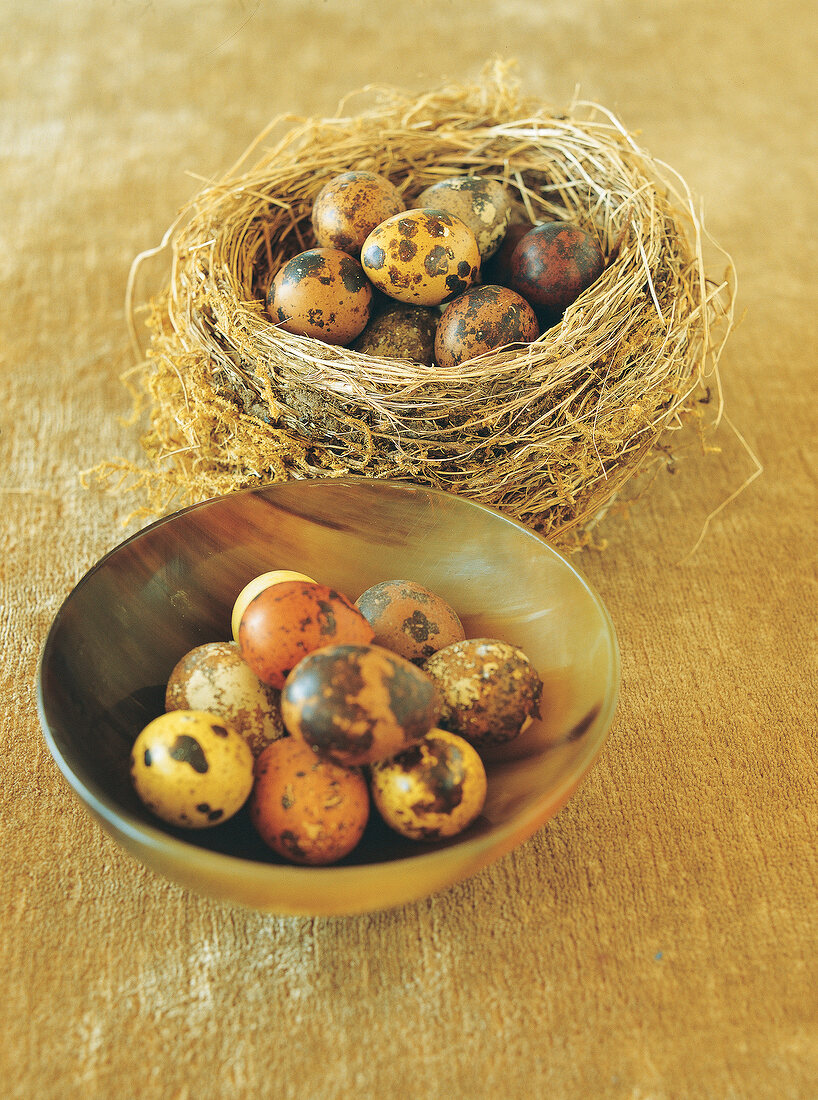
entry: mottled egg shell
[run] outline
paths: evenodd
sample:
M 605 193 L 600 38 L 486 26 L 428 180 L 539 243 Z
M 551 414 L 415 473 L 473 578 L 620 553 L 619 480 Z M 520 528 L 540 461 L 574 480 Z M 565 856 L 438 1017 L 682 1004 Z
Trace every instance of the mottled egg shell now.
M 298 864 L 323 865 L 335 862 L 351 852 L 360 841 L 369 817 L 370 805 L 368 786 L 360 770 L 343 767 L 318 757 L 304 742 L 294 738 L 286 738 L 269 745 L 256 761 L 254 788 L 248 805 L 252 823 L 266 844 L 280 855 Z
M 291 570 L 274 570 L 266 572 L 255 577 L 244 586 L 234 604 L 231 616 L 231 626 L 233 638 L 238 643 L 238 633 L 240 621 L 245 609 L 255 596 L 266 588 L 283 581 L 292 580 L 300 580 L 312 583 L 317 583 L 307 575 Z
M 510 220 L 512 208 L 511 197 L 507 188 L 500 181 L 478 176 L 460 176 L 442 180 L 426 188 L 417 198 L 415 206 L 447 210 L 461 218 L 475 235 L 481 257 L 484 262 L 496 252 L 503 239 Z
M 392 758 L 372 765 L 370 782 L 373 800 L 378 811 L 388 825 L 403 835 L 415 840 L 433 841 L 454 836 L 466 829 L 479 815 L 484 805 L 487 791 L 487 776 L 481 759 L 475 748 L 462 737 L 440 729 L 433 729 L 421 742 Z
M 518 735 L 531 716 L 538 716 L 542 684 L 539 676 L 522 650 L 505 642 L 493 639 L 481 638 L 461 641 L 437 652 L 425 662 L 423 668 L 435 683 L 440 711 L 438 725 L 467 739 L 478 748 L 510 741 Z
M 272 741 L 285 734 L 280 712 L 280 692 L 272 686 L 262 683 L 242 658 L 238 645 L 233 642 L 211 642 L 196 647 L 183 656 L 171 673 L 166 687 L 165 710 L 195 710 L 215 714 L 234 727 L 244 738 L 255 756 Z
M 318 246 L 341 250 L 358 257 L 366 237 L 377 225 L 406 208 L 399 191 L 386 177 L 367 171 L 349 171 L 332 178 L 322 188 L 315 200 L 312 211 L 312 224 Z
M 409 360 L 431 366 L 434 359 L 434 342 L 439 313 L 430 307 L 414 306 L 403 303 L 393 303 L 372 318 L 353 346 L 356 351 L 373 356 Z
M 365 327 L 370 315 L 373 295 L 372 288 L 358 260 L 339 249 L 314 248 L 294 256 L 281 267 L 270 284 L 267 300 L 268 313 L 276 326 L 295 334 L 311 337 L 332 345 L 346 345 L 356 338 Z
M 253 784 L 253 755 L 247 743 L 240 733 L 218 715 L 194 710 L 172 710 L 155 719 L 142 730 L 132 748 L 130 763 L 132 779 L 138 796 L 154 814 L 170 824 L 186 828 L 212 827 L 232 817 L 245 804 Z
M 384 647 L 419 665 L 435 652 L 465 637 L 464 628 L 458 615 L 446 601 L 424 586 L 408 580 L 387 580 L 370 587 L 356 600 L 356 605 L 374 630 L 374 644 Z
M 239 627 L 239 643 L 242 656 L 261 681 L 282 689 L 289 673 L 307 655 L 318 648 L 342 643 L 369 644 L 375 634 L 364 617 L 346 596 L 325 585 L 298 581 L 284 581 L 263 590 L 249 603 L 242 616 Z
M 534 310 L 519 294 L 508 288 L 495 285 L 484 285 L 470 288 L 446 306 L 438 325 L 435 346 L 435 358 L 441 368 L 451 368 L 477 356 L 512 344 L 529 343 L 539 337 L 539 324 Z
M 374 229 L 367 238 L 362 249 L 361 260 L 365 273 L 376 287 L 392 298 L 409 304 L 436 305 L 452 298 L 477 281 L 480 269 L 480 254 L 474 234 L 462 220 L 446 211 L 430 209 L 413 209 L 389 218 Z
M 546 222 L 535 227 L 520 239 L 511 257 L 511 286 L 535 307 L 547 310 L 553 314 L 560 314 L 602 274 L 605 260 L 595 237 L 581 227 L 561 222 Z
M 415 665 L 396 654 L 374 645 L 337 645 L 316 650 L 293 670 L 282 691 L 282 715 L 286 728 L 322 756 L 346 766 L 362 765 L 391 756 L 422 738 L 436 723 L 438 713 L 434 685 L 428 676 Z

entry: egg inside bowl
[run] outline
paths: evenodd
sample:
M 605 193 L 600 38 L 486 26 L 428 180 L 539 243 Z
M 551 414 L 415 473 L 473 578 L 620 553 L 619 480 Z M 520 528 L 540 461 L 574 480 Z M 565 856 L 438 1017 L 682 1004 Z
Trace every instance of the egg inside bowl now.
M 402 482 L 350 477 L 282 483 L 215 498 L 168 516 L 131 537 L 100 560 L 76 585 L 56 615 L 43 649 L 38 674 L 38 708 L 46 742 L 65 779 L 87 809 L 122 847 L 155 871 L 198 892 L 232 903 L 284 915 L 341 915 L 395 907 L 437 892 L 476 872 L 532 835 L 567 801 L 602 750 L 617 703 L 620 673 L 616 633 L 602 600 L 574 566 L 532 531 L 493 510 L 450 493 Z M 165 687 L 176 662 L 197 645 L 231 638 L 231 614 L 236 596 L 254 576 L 276 569 L 295 570 L 330 585 L 353 600 L 377 582 L 401 577 L 426 586 L 451 604 L 462 620 L 467 637 L 500 639 L 523 649 L 544 682 L 540 715 L 516 739 L 487 753 L 488 794 L 481 816 L 460 836 L 433 843 L 412 841 L 392 831 L 373 813 L 360 844 L 338 864 L 320 867 L 292 866 L 268 849 L 253 829 L 245 809 L 214 829 L 184 830 L 159 822 L 140 801 L 130 778 L 130 750 L 140 730 L 163 712 Z

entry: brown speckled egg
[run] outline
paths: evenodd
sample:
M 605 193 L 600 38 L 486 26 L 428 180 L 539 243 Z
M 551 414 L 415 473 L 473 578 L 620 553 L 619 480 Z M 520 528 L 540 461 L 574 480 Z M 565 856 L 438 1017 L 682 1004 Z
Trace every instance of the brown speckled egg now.
M 183 656 L 171 673 L 166 687 L 165 710 L 196 710 L 216 714 L 235 728 L 244 737 L 255 757 L 267 744 L 285 734 L 280 712 L 280 692 L 272 686 L 262 683 L 242 658 L 239 648 L 235 642 L 211 642 L 196 647 Z
M 346 345 L 356 338 L 365 327 L 370 315 L 373 295 L 372 288 L 358 260 L 339 249 L 314 248 L 294 256 L 281 267 L 270 284 L 267 300 L 268 312 L 275 325 L 289 332 L 314 338 L 333 345 Z
M 194 710 L 174 710 L 158 717 L 141 731 L 133 746 L 130 759 L 131 775 L 138 796 L 154 814 L 168 823 L 185 828 L 205 828 L 214 826 L 232 817 L 243 805 L 250 793 L 253 783 L 253 756 L 247 743 L 238 731 L 217 715 Z
M 360 841 L 369 817 L 370 801 L 366 780 L 358 769 L 346 768 L 319 758 L 302 740 L 287 738 L 269 746 L 256 761 L 254 786 L 249 805 L 250 819 L 265 843 L 279 854 L 297 864 L 322 865 L 334 863 L 351 852 Z
M 374 643 L 400 655 L 416 664 L 420 665 L 435 652 L 465 637 L 464 629 L 458 615 L 446 601 L 424 586 L 408 580 L 387 580 L 370 587 L 356 600 L 356 605 L 375 631 Z
M 433 729 L 420 743 L 388 760 L 373 764 L 371 772 L 371 792 L 377 809 L 387 824 L 403 835 L 415 840 L 430 841 L 451 837 L 460 833 L 476 819 L 484 806 L 487 789 L 486 773 L 480 757 L 475 748 L 464 739 L 445 730 Z
M 440 709 L 438 725 L 465 738 L 478 747 L 506 742 L 516 737 L 531 716 L 538 716 L 542 685 L 541 679 L 522 650 L 505 642 L 493 639 L 480 638 L 461 641 L 439 651 L 427 660 L 423 667 L 435 683 Z
M 374 229 L 367 238 L 362 249 L 361 260 L 365 273 L 376 287 L 392 298 L 409 304 L 436 305 L 453 298 L 478 280 L 480 268 L 480 254 L 474 234 L 462 220 L 446 211 L 429 209 L 413 209 L 389 218 Z
M 299 580 L 316 583 L 311 577 L 297 571 L 280 569 L 266 572 L 251 579 L 243 588 L 236 599 L 231 615 L 231 626 L 233 638 L 238 643 L 238 632 L 241 618 L 248 604 L 262 591 L 266 588 L 286 580 Z
M 386 358 L 405 359 L 431 366 L 434 358 L 434 342 L 439 312 L 429 307 L 413 306 L 403 303 L 393 303 L 372 318 L 363 332 L 353 344 L 354 350 L 368 355 Z
M 581 227 L 562 222 L 546 222 L 535 227 L 520 239 L 511 257 L 511 287 L 537 308 L 560 314 L 601 275 L 604 267 L 603 255 L 595 237 Z
M 249 603 L 242 616 L 239 628 L 239 644 L 243 658 L 261 681 L 282 689 L 289 673 L 304 657 L 318 648 L 342 643 L 369 644 L 375 636 L 371 626 L 346 596 L 325 585 L 299 581 L 285 581 L 263 590 Z
M 379 224 L 406 208 L 399 191 L 386 177 L 367 171 L 349 171 L 332 178 L 322 188 L 315 200 L 312 211 L 312 224 L 318 246 L 341 250 L 358 257 L 366 237 Z
M 482 258 L 484 262 L 496 252 L 504 238 L 511 214 L 511 197 L 507 188 L 497 180 L 478 176 L 460 176 L 442 180 L 426 188 L 417 198 L 415 206 L 447 210 L 461 218 L 474 234 Z
M 493 285 L 484 285 L 471 288 L 447 305 L 439 321 L 436 337 L 435 355 L 438 365 L 443 368 L 451 368 L 477 356 L 512 344 L 529 343 L 539 337 L 539 325 L 534 309 L 518 294 L 509 288 Z
M 335 645 L 317 650 L 304 659 L 291 673 L 282 692 L 282 715 L 286 728 L 322 756 L 347 766 L 362 765 L 391 756 L 419 740 L 436 724 L 437 710 L 434 685 L 428 676 L 413 664 L 398 655 L 374 645 Z

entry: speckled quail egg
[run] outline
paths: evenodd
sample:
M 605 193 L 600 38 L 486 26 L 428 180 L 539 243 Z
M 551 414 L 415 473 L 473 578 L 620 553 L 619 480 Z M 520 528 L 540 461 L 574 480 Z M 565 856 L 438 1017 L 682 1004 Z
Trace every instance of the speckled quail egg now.
M 460 217 L 474 233 L 483 263 L 492 256 L 502 243 L 512 213 L 512 202 L 508 189 L 500 182 L 490 178 L 470 175 L 453 177 L 441 180 L 426 188 L 415 201 L 415 206 L 443 209 Z
M 191 829 L 212 827 L 232 817 L 245 804 L 253 785 L 253 755 L 247 743 L 240 733 L 218 715 L 194 710 L 172 710 L 156 718 L 141 731 L 132 748 L 130 763 L 132 780 L 139 798 L 157 816 L 170 824 Z
M 239 627 L 239 643 L 242 656 L 261 681 L 282 689 L 289 672 L 304 658 L 315 649 L 342 643 L 370 643 L 375 635 L 372 628 L 360 612 L 345 595 L 325 585 L 300 581 L 284 581 L 262 591 L 249 603 L 242 616 Z
M 242 658 L 238 645 L 233 642 L 209 642 L 196 647 L 183 656 L 174 668 L 167 682 L 165 700 L 166 710 L 193 710 L 209 712 L 228 722 L 243 736 L 255 757 L 267 744 L 285 734 L 280 712 L 280 692 L 269 685 L 262 683 Z
M 446 601 L 426 587 L 412 581 L 398 579 L 382 581 L 370 587 L 356 600 L 356 605 L 374 630 L 374 643 L 399 654 L 414 663 L 421 664 L 435 652 L 465 637 L 464 628 L 458 615 Z
M 373 296 L 372 287 L 357 259 L 338 249 L 314 248 L 292 257 L 278 271 L 270 284 L 267 300 L 268 313 L 276 326 L 295 334 L 311 337 L 333 345 L 347 345 L 361 333 L 369 320 Z
M 483 285 L 470 288 L 446 306 L 440 319 L 435 340 L 435 358 L 440 367 L 449 369 L 477 356 L 513 344 L 530 343 L 539 336 L 538 319 L 532 307 L 517 293 L 509 288 L 493 285 Z
M 484 805 L 487 791 L 487 776 L 481 759 L 475 748 L 460 736 L 435 728 L 419 743 L 390 759 L 372 765 L 370 782 L 373 800 L 379 813 L 390 827 L 413 840 L 432 841 L 455 836 L 467 828 L 479 815 Z
M 367 783 L 359 769 L 346 768 L 320 758 L 302 740 L 286 738 L 270 745 L 256 761 L 254 785 L 249 804 L 250 821 L 266 844 L 280 855 L 298 864 L 324 865 L 336 862 L 353 850 L 360 840 L 369 817 L 370 801 Z
M 461 219 L 445 210 L 413 209 L 390 217 L 374 229 L 367 238 L 361 251 L 361 263 L 366 274 L 375 286 L 390 297 L 409 304 L 435 305 L 451 299 L 478 280 L 480 268 L 480 253 L 473 232 Z
M 467 739 L 478 748 L 509 741 L 518 735 L 530 717 L 539 715 L 539 704 L 542 692 L 542 681 L 524 652 L 517 647 L 496 639 L 478 638 L 456 642 L 428 658 L 422 667 L 435 684 L 440 711 L 438 725 Z
M 431 366 L 434 359 L 435 333 L 440 314 L 436 309 L 394 302 L 372 317 L 366 328 L 352 345 L 355 351 L 368 355 L 386 358 L 405 359 Z
M 391 756 L 422 738 L 435 725 L 438 713 L 434 686 L 430 678 L 415 665 L 396 654 L 374 645 L 333 645 L 316 650 L 297 665 L 289 676 L 282 692 L 282 715 L 287 731 L 304 741 L 320 755 L 346 766 L 358 766 Z
M 312 212 L 312 225 L 318 246 L 341 250 L 358 257 L 366 237 L 378 224 L 405 209 L 405 204 L 398 189 L 386 177 L 367 171 L 348 171 L 332 178 L 324 185 L 314 201 Z

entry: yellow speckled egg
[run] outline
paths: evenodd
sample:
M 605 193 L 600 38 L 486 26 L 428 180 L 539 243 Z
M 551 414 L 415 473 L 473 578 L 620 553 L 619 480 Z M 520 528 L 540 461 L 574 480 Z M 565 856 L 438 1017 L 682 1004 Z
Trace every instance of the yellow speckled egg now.
M 140 732 L 132 748 L 130 763 L 132 780 L 139 798 L 156 816 L 173 825 L 191 829 L 211 827 L 228 819 L 238 812 L 249 796 L 253 783 L 253 755 L 247 743 L 238 731 L 217 715 L 194 710 L 173 710 L 155 719 Z
M 371 791 L 376 808 L 388 825 L 410 839 L 430 841 L 452 837 L 462 832 L 478 817 L 484 805 L 487 791 L 487 777 L 482 761 L 475 748 L 464 739 L 452 733 L 435 728 L 416 745 L 388 760 L 373 764 L 371 770 Z
M 353 850 L 361 838 L 369 817 L 370 801 L 367 783 L 359 769 L 343 767 L 318 757 L 304 742 L 294 738 L 286 738 L 269 746 L 256 761 L 254 788 L 248 805 L 251 822 L 267 845 L 279 854 L 298 864 L 324 865 L 336 862 Z
M 280 692 L 259 680 L 241 656 L 239 646 L 233 642 L 211 642 L 196 647 L 183 656 L 174 668 L 166 685 L 165 710 L 196 710 L 216 714 L 235 728 L 244 737 L 255 757 L 272 741 L 285 734 L 280 712 Z
M 375 631 L 374 643 L 399 654 L 416 664 L 421 664 L 436 651 L 464 638 L 464 628 L 458 615 L 446 601 L 426 587 L 415 582 L 397 579 L 382 581 L 370 587 L 356 600 L 356 605 Z
M 405 659 L 378 646 L 341 644 L 317 649 L 299 663 L 289 675 L 282 692 L 282 715 L 287 731 L 304 741 L 321 756 L 346 766 L 358 766 L 391 756 L 422 738 L 436 724 L 437 714 L 434 685 L 421 669 Z
M 539 323 L 534 310 L 519 294 L 508 288 L 495 285 L 483 285 L 470 288 L 446 306 L 440 318 L 435 340 L 435 358 L 440 367 L 449 369 L 482 354 L 515 344 L 530 343 L 539 336 Z
M 339 249 L 314 248 L 294 256 L 281 267 L 270 284 L 267 300 L 268 313 L 275 325 L 289 332 L 317 339 L 332 345 L 347 345 L 362 332 L 370 316 L 373 295 L 372 288 L 358 260 Z
M 422 667 L 435 683 L 440 711 L 438 725 L 465 738 L 479 748 L 512 740 L 518 735 L 531 716 L 538 716 L 542 685 L 541 679 L 522 650 L 503 641 L 486 638 L 477 638 L 456 642 L 432 655 Z
M 435 305 L 451 299 L 478 280 L 480 269 L 480 253 L 474 234 L 461 219 L 445 210 L 413 209 L 389 218 L 374 229 L 366 239 L 361 254 L 361 263 L 366 274 L 376 287 L 394 299 L 410 304 Z
M 386 177 L 367 171 L 349 171 L 332 178 L 322 188 L 315 200 L 312 211 L 312 224 L 316 240 L 319 246 L 341 250 L 358 257 L 366 237 L 378 224 L 406 208 L 399 191 Z
M 499 181 L 489 178 L 477 176 L 460 176 L 441 180 L 425 189 L 418 197 L 416 203 L 417 207 L 427 207 L 446 210 L 462 219 L 475 235 L 482 260 L 487 260 L 496 252 L 503 240 L 510 220 L 512 209 L 511 197 L 507 188 Z
M 299 580 L 316 583 L 313 579 L 297 571 L 279 569 L 266 572 L 255 577 L 242 589 L 234 604 L 231 617 L 231 626 L 233 639 L 238 643 L 239 637 L 239 625 L 244 611 L 251 601 L 261 592 L 267 588 L 279 583 L 290 580 Z

